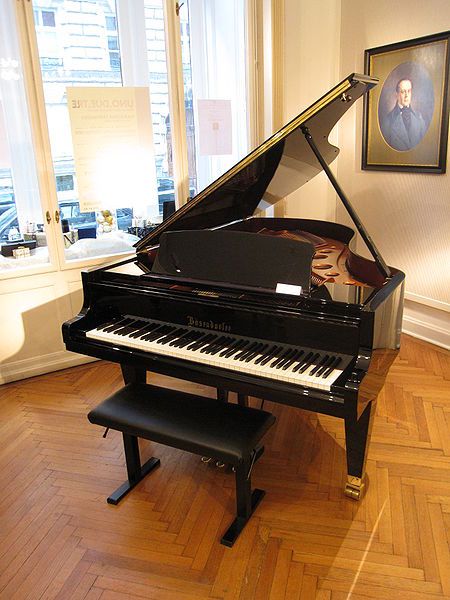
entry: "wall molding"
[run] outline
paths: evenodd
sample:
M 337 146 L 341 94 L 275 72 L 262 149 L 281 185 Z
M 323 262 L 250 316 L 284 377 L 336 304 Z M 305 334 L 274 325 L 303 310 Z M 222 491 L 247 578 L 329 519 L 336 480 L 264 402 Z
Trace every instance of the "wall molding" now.
M 59 351 L 42 356 L 21 360 L 0 365 L 0 385 L 59 370 L 79 365 L 97 360 L 96 358 L 78 355 L 65 351 Z
M 443 311 L 450 312 L 450 303 L 445 302 L 437 300 L 417 294 L 411 292 L 405 291 L 405 299 L 431 307 Z
M 449 317 L 447 312 L 430 308 L 419 303 L 413 302 L 406 300 L 404 310 L 402 330 L 405 333 L 422 340 L 449 350 L 450 348 L 450 336 Z

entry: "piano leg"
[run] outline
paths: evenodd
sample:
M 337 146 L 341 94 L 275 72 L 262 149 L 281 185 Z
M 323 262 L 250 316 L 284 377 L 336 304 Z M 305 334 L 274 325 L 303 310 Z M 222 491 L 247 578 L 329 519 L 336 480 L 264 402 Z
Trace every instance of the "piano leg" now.
M 217 399 L 222 402 L 228 402 L 228 396 L 229 392 L 228 391 L 221 388 L 217 388 Z
M 346 454 L 347 456 L 347 482 L 344 491 L 345 495 L 353 499 L 358 500 L 362 498 L 365 484 L 365 465 L 375 410 L 375 403 L 370 401 L 358 419 L 357 414 L 357 409 L 356 402 L 349 410 L 345 417 Z
M 238 393 L 237 396 L 238 405 L 247 407 L 249 406 L 248 397 L 248 396 L 244 394 Z
M 136 367 L 129 365 L 121 364 L 122 375 L 125 384 L 134 383 L 146 383 L 146 369 L 141 367 Z

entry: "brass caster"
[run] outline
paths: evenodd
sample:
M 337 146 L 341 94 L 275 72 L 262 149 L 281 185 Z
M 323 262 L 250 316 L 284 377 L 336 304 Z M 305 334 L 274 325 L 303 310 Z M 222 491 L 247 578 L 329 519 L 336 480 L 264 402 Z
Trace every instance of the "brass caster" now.
M 361 478 L 354 477 L 348 476 L 348 480 L 344 489 L 345 496 L 358 501 L 362 498 L 365 486 Z
M 217 461 L 216 463 L 216 467 L 221 468 L 223 468 L 225 465 L 226 464 L 220 461 Z
M 211 457 L 202 456 L 201 458 L 201 462 L 205 463 L 205 464 L 209 463 L 212 459 Z

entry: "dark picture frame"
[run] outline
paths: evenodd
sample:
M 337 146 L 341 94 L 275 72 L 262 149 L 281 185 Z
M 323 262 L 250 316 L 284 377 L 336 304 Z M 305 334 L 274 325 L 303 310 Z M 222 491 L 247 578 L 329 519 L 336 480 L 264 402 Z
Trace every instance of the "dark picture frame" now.
M 450 30 L 423 37 L 365 50 L 365 73 L 379 79 L 379 84 L 364 97 L 363 141 L 362 148 L 362 169 L 371 170 L 400 171 L 428 173 L 445 173 L 446 166 L 449 116 L 449 84 Z

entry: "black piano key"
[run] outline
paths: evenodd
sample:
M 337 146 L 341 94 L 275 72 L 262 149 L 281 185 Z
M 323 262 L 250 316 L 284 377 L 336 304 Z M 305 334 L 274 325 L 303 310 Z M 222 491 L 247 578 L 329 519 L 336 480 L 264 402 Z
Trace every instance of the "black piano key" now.
M 238 351 L 242 349 L 247 342 L 246 341 L 241 339 L 242 340 L 237 340 L 235 344 L 233 344 L 226 350 L 222 352 L 219 356 L 223 356 L 224 358 L 228 358 L 233 354 Z
M 174 328 L 167 325 L 165 325 L 160 329 L 156 329 L 152 332 L 144 337 L 143 339 L 145 339 L 148 341 L 153 342 L 170 333 L 173 329 Z
M 206 339 L 195 349 L 201 351 L 208 348 L 217 340 L 217 336 L 215 335 L 211 335 L 213 336 L 208 339 Z
M 100 326 L 96 327 L 98 331 L 106 331 L 111 327 L 115 328 L 114 327 L 119 323 L 124 321 L 124 317 L 118 317 L 105 323 Z
M 105 332 L 111 333 L 118 329 L 119 329 L 132 321 L 132 319 L 126 318 L 123 319 L 108 327 L 103 330 Z
M 145 325 L 130 335 L 131 338 L 138 338 L 150 332 L 156 328 L 157 324 L 155 323 L 148 323 L 148 321 Z
M 230 344 L 236 339 L 229 336 L 225 336 L 221 342 L 221 344 L 217 343 L 215 347 L 209 351 L 209 355 L 214 355 L 228 348 Z
M 136 321 L 128 326 L 126 326 L 125 331 L 122 331 L 121 335 L 126 335 L 130 336 L 141 330 L 146 324 L 147 323 L 141 320 L 136 320 Z
M 243 340 L 234 339 L 234 341 L 230 344 L 229 344 L 227 348 L 222 351 L 219 356 L 226 356 L 224 355 L 228 352 L 237 345 L 243 342 L 241 341 Z
M 253 342 L 244 349 L 239 352 L 234 358 L 236 360 L 243 360 L 243 359 L 247 354 L 248 352 L 253 350 L 258 344 L 258 342 Z
M 330 367 L 323 373 L 322 378 L 327 378 L 332 372 L 340 363 L 342 360 L 342 358 L 337 356 L 335 360 Z
M 311 365 L 315 363 L 315 362 L 320 356 L 320 354 L 319 353 L 315 353 L 303 366 L 302 365 L 298 372 L 300 373 L 304 373 L 307 369 L 311 367 Z
M 270 368 L 274 368 L 275 367 L 291 352 L 291 348 L 284 348 L 275 358 L 270 364 Z
M 208 342 L 214 337 L 213 334 L 203 334 L 200 338 L 191 344 L 187 346 L 187 350 L 195 351 L 203 346 L 205 342 Z
M 228 347 L 229 343 L 235 338 L 226 337 L 223 342 L 224 343 L 218 344 L 217 344 L 215 349 L 210 351 L 209 354 L 211 355 L 215 355 L 226 347 Z
M 171 342 L 174 338 L 178 338 L 181 334 L 185 330 L 181 328 L 175 328 L 174 330 L 163 337 L 158 339 L 156 343 L 159 344 L 167 344 L 170 340 Z
M 226 354 L 225 353 L 225 358 L 231 358 L 231 357 L 235 358 L 236 357 L 232 355 L 235 355 L 243 350 L 249 346 L 250 342 L 251 341 L 241 340 L 241 343 L 236 346 L 232 349 Z
M 226 336 L 220 336 L 215 340 L 214 340 L 209 344 L 205 347 L 200 350 L 201 353 L 210 354 L 218 345 L 222 347 L 223 347 L 223 340 L 224 342 Z
M 265 349 L 261 354 L 255 361 L 255 365 L 256 365 L 262 362 L 262 360 L 263 360 L 268 357 L 270 352 L 275 348 L 273 347 L 275 346 L 268 344 L 268 348 Z
M 296 372 L 306 364 L 307 364 L 310 359 L 313 355 L 313 352 L 309 352 L 303 359 L 302 361 L 297 364 L 293 369 L 293 372 Z
M 310 372 L 309 375 L 314 375 L 326 364 L 330 357 L 328 356 L 330 355 L 324 355 L 321 359 L 316 365 Z
M 157 338 L 166 333 L 167 333 L 168 329 L 169 329 L 167 325 L 163 324 L 161 324 L 147 334 L 141 337 L 141 340 L 146 341 L 152 341 Z
M 315 372 L 316 377 L 320 377 L 324 372 L 334 361 L 336 357 L 333 355 L 331 355 L 317 371 L 316 374 Z
M 114 331 L 114 334 L 117 335 L 123 336 L 127 335 L 133 331 L 135 330 L 135 326 L 138 322 L 139 321 L 135 320 L 130 323 Z
M 270 348 L 266 354 L 266 355 L 262 360 L 258 359 L 255 363 L 255 364 L 259 364 L 262 366 L 268 363 L 275 355 L 275 354 L 281 350 L 280 346 L 275 345 Z
M 276 366 L 277 369 L 284 367 L 285 364 L 297 353 L 297 349 L 296 348 L 292 348 Z
M 286 370 L 296 362 L 299 362 L 301 357 L 304 353 L 304 351 L 303 350 L 299 350 L 283 365 L 282 370 Z
M 253 359 L 260 354 L 261 354 L 268 348 L 268 344 L 260 343 L 254 350 L 249 353 L 247 353 L 244 359 L 245 362 L 249 362 Z
M 199 332 L 195 331 L 191 331 L 184 337 L 180 338 L 180 340 L 176 342 L 173 342 L 174 347 L 183 348 L 189 344 L 197 340 L 203 335 L 205 335 Z

